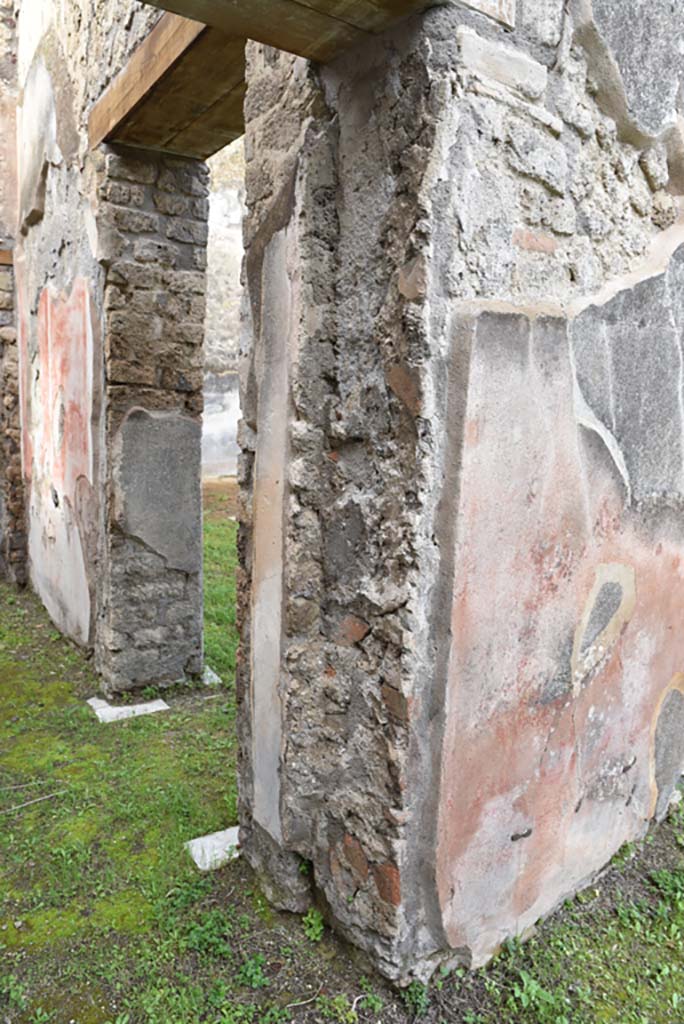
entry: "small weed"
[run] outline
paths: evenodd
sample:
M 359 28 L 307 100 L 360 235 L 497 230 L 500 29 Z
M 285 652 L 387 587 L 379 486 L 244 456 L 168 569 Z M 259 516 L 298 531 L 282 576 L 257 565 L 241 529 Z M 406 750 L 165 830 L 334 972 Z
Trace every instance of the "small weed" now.
M 53 1019 L 53 1014 L 43 1010 L 42 1008 L 38 1008 L 34 1013 L 30 1019 L 30 1024 L 49 1024 Z
M 418 981 L 413 981 L 402 993 L 402 998 L 408 1010 L 418 1017 L 423 1016 L 427 1011 L 429 1007 L 429 999 L 427 987 L 422 983 Z
M 508 1001 L 509 1008 L 514 1011 L 518 1009 L 531 1010 L 535 1012 L 539 1024 L 569 1024 L 569 1018 L 564 1014 L 565 1002 L 562 998 L 544 988 L 537 980 L 524 970 L 519 970 L 518 979 L 514 984 L 513 992 Z
M 232 925 L 227 916 L 221 910 L 213 910 L 208 912 L 198 921 L 193 924 L 188 931 L 186 939 L 187 948 L 200 954 L 216 957 L 230 957 L 232 953 L 232 946 L 228 940 L 232 934 Z
M 254 990 L 268 987 L 269 981 L 263 970 L 266 960 L 262 954 L 255 954 L 244 961 L 237 974 L 239 983 Z
M 611 863 L 616 866 L 623 866 L 631 860 L 635 854 L 635 847 L 633 843 L 627 842 L 622 845 L 618 851 L 613 857 Z
M 650 877 L 651 883 L 665 896 L 675 903 L 678 903 L 684 900 L 684 870 L 663 870 L 654 871 Z
M 373 990 L 370 980 L 363 975 L 360 980 L 360 987 L 365 994 L 360 1003 L 361 1008 L 370 1012 L 381 1012 L 384 1006 L 384 1002 Z
M 27 1006 L 27 986 L 21 982 L 13 975 L 0 976 L 0 994 L 9 1008 L 21 1011 L 25 1010 Z
M 324 933 L 324 920 L 320 911 L 312 906 L 302 920 L 303 927 L 306 937 L 312 942 L 320 942 Z
M 346 996 L 342 995 L 338 995 L 333 997 L 319 996 L 316 1002 L 316 1006 L 320 1014 L 321 1019 L 336 1022 L 336 1024 L 356 1024 L 358 1018 L 356 1013 Z

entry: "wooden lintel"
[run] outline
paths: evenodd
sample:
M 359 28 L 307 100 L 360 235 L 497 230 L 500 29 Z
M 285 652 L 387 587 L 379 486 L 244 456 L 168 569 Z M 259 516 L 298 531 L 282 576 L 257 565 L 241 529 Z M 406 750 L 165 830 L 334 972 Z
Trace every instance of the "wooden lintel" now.
M 13 254 L 11 250 L 0 250 L 0 265 L 5 266 L 13 266 Z
M 165 14 L 134 52 L 126 65 L 114 79 L 92 109 L 89 119 L 89 139 L 91 148 L 110 138 L 116 130 L 146 97 L 165 74 L 169 71 L 188 48 L 206 29 L 206 25 L 172 14 Z
M 89 138 L 93 147 L 104 141 L 199 159 L 207 158 L 244 133 L 243 105 L 246 40 L 227 35 L 220 30 L 170 14 L 165 14 L 94 106 L 89 119 Z
M 403 18 L 423 10 L 442 0 L 143 0 L 152 5 L 219 28 L 226 33 L 252 39 L 318 61 L 327 62 L 369 34 L 381 32 Z
M 167 10 L 94 106 L 89 117 L 89 139 L 93 148 L 105 140 L 203 160 L 243 134 L 244 50 L 247 37 L 316 60 L 325 61 L 415 11 L 424 9 L 436 0 L 147 0 L 151 5 Z

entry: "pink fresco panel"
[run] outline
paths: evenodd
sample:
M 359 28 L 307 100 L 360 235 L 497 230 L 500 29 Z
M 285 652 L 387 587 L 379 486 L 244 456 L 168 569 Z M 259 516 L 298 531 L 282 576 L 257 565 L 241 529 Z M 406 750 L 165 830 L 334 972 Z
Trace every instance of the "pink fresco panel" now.
M 474 322 L 453 590 L 452 633 L 438 831 L 438 887 L 445 928 L 452 948 L 469 948 L 475 964 L 483 963 L 508 936 L 520 934 L 603 866 L 622 843 L 641 834 L 656 805 L 654 729 L 665 694 L 681 688 L 684 647 L 679 626 L 684 599 L 683 547 L 663 528 L 650 533 L 626 506 L 624 485 L 600 436 L 578 424 L 571 353 L 565 321 L 536 321 L 511 315 L 486 317 Z
M 57 293 L 48 285 L 40 294 L 35 321 L 26 320 L 23 301 L 20 306 L 24 472 L 31 485 L 28 503 L 29 549 L 31 580 L 57 625 L 80 643 L 89 643 L 91 631 L 91 584 L 88 574 L 85 533 L 93 530 L 93 523 L 82 519 L 92 517 L 93 487 L 93 393 L 94 351 L 89 283 L 77 277 L 69 294 Z M 33 360 L 31 356 L 31 328 L 35 330 Z

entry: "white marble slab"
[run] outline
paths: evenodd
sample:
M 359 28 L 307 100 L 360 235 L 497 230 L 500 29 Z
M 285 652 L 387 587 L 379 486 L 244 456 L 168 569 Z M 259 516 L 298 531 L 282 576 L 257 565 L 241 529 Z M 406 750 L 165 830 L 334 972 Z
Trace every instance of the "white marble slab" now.
M 162 700 L 157 700 L 143 704 L 114 707 L 105 700 L 98 698 L 91 698 L 86 702 L 94 711 L 99 721 L 103 723 L 109 723 L 170 710 L 169 704 Z
M 199 870 L 205 872 L 219 869 L 239 856 L 239 827 L 234 827 L 226 830 L 210 834 L 185 843 L 185 846 Z

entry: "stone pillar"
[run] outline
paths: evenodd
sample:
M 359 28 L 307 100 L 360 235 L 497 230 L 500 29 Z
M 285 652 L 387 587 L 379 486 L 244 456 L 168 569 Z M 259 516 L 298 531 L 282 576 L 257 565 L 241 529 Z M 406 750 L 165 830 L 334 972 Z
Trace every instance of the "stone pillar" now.
M 22 0 L 19 17 L 18 220 L 14 258 L 17 308 L 23 479 L 26 507 L 30 582 L 59 628 L 82 646 L 95 649 L 95 661 L 111 691 L 171 682 L 199 674 L 202 667 L 200 444 L 207 172 L 202 164 L 149 154 L 91 150 L 86 124 L 92 104 L 159 16 L 156 10 L 122 0 L 90 0 L 85 8 L 63 0 Z M 0 237 L 3 232 L 0 188 Z
M 102 245 L 106 254 L 104 291 L 105 381 L 107 480 L 102 586 L 96 637 L 96 663 L 109 691 L 182 681 L 200 675 L 203 669 L 201 462 L 201 431 L 208 174 L 204 163 L 123 150 L 107 154 L 99 192 Z
M 22 587 L 27 582 L 25 517 L 21 459 L 21 435 L 19 393 L 17 339 L 14 312 L 14 275 L 12 266 L 0 266 L 0 522 L 0 574 Z
M 17 87 L 16 56 L 16 27 L 14 19 L 14 3 L 0 0 L 0 250 L 2 254 L 0 261 L 0 575 L 19 585 L 25 585 L 27 576 L 25 515 L 21 463 L 21 440 L 14 273 L 12 263 L 17 218 L 16 117 Z
M 254 341 L 243 360 L 240 703 L 241 815 L 245 851 L 279 904 L 300 910 L 314 896 L 337 929 L 366 950 L 392 979 L 425 978 L 442 961 L 478 965 L 592 877 L 624 841 L 641 836 L 652 817 L 664 814 L 683 764 L 684 650 L 678 620 L 684 597 L 684 475 L 682 401 L 682 150 L 678 50 L 684 26 L 670 3 L 570 5 L 558 0 L 473 0 L 429 11 L 324 69 L 255 45 L 249 48 L 247 99 L 246 336 Z M 632 31 L 637 15 L 649 32 Z

